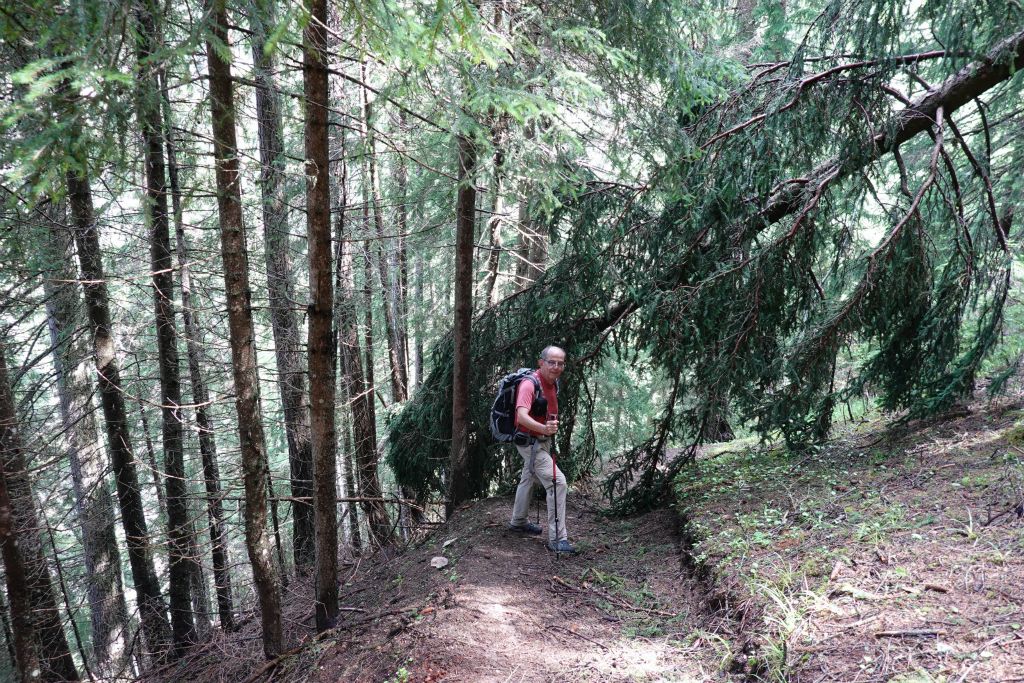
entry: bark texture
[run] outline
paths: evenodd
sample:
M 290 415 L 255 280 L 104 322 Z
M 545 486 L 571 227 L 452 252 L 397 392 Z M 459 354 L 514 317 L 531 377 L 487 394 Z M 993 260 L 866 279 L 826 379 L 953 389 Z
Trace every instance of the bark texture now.
M 187 488 L 184 467 L 179 353 L 173 304 L 174 297 L 165 165 L 164 161 L 158 73 L 154 57 L 159 47 L 155 13 L 160 10 L 148 0 L 141 0 L 135 8 L 138 27 L 136 51 L 140 67 L 139 71 L 137 112 L 143 140 L 146 191 L 145 208 L 150 230 L 151 259 L 161 395 L 162 432 L 169 546 L 169 597 L 172 634 L 172 658 L 179 658 L 198 639 L 192 608 L 192 582 L 196 560 L 190 551 L 191 537 L 187 506 Z
M 81 333 L 86 325 L 84 308 L 77 284 L 78 270 L 74 263 L 74 241 L 72 232 L 63 225 L 63 216 L 58 215 L 48 224 L 49 234 L 45 247 L 49 270 L 44 283 L 48 321 L 63 430 L 63 447 L 67 454 L 71 467 L 76 516 L 80 525 L 86 582 L 86 599 L 89 604 L 93 663 L 98 675 L 108 675 L 120 668 L 127 653 L 127 634 L 128 614 L 123 592 L 120 555 L 115 534 L 114 504 L 106 474 L 107 464 L 93 411 L 92 388 L 88 373 L 89 335 Z
M 346 212 L 348 201 L 348 169 L 344 129 L 335 125 L 332 129 L 333 141 L 332 157 L 337 159 L 332 169 L 335 233 L 334 243 L 335 255 L 335 294 L 334 327 L 336 352 L 334 365 L 338 376 L 341 399 L 349 408 L 349 419 L 340 426 L 342 441 L 339 468 L 342 473 L 342 495 L 347 498 L 358 496 L 353 455 L 356 412 L 363 404 L 355 402 L 363 383 L 355 312 L 353 266 L 351 245 L 346 236 Z M 362 545 L 356 503 L 346 500 L 344 507 L 346 541 L 357 551 Z
M 364 308 L 364 364 L 362 374 L 363 384 L 359 392 L 363 402 L 358 414 L 354 413 L 356 438 L 355 453 L 357 464 L 357 479 L 369 535 L 368 544 L 377 548 L 390 540 L 391 528 L 387 512 L 381 500 L 382 492 L 378 475 L 378 464 L 375 405 L 377 395 L 374 367 L 374 349 L 372 291 L 373 276 L 372 259 L 372 249 L 364 243 L 363 250 L 363 269 L 362 296 Z M 371 232 L 371 223 L 368 184 L 363 183 L 363 234 L 368 236 Z
M 170 628 L 166 614 L 166 607 L 153 565 L 148 531 L 144 513 L 131 437 L 128 429 L 127 412 L 122 389 L 111 320 L 109 301 L 101 256 L 98 230 L 94 220 L 91 189 L 87 176 L 70 172 L 67 177 L 69 204 L 71 211 L 89 321 L 100 396 L 128 555 L 146 646 L 149 652 L 159 657 L 170 643 Z
M 483 305 L 492 306 L 497 303 L 500 293 L 499 278 L 500 258 L 503 247 L 501 230 L 504 207 L 503 200 L 503 184 L 505 172 L 505 140 L 508 124 L 507 117 L 501 117 L 492 125 L 493 159 L 492 181 L 488 190 L 491 197 L 491 213 L 487 220 L 487 230 L 489 237 L 489 247 L 486 260 L 487 268 L 482 290 Z
M 245 527 L 246 543 L 259 604 L 264 654 L 269 659 L 277 656 L 283 648 L 279 581 L 273 559 L 273 550 L 267 527 L 267 504 L 265 490 L 267 475 L 267 457 L 261 410 L 246 242 L 242 211 L 232 83 L 230 67 L 220 56 L 214 46 L 208 42 L 207 48 L 220 233 L 228 313 L 228 320 L 245 496 Z M 209 7 L 212 21 L 211 32 L 216 40 L 227 46 L 227 14 L 224 0 L 213 0 Z
M 531 217 L 529 205 L 531 190 L 531 183 L 527 178 L 520 182 L 518 190 L 517 228 L 519 235 L 516 253 L 516 273 L 517 289 L 522 290 L 534 283 L 544 271 L 547 257 L 547 237 L 538 231 L 538 227 Z M 535 138 L 535 123 L 529 123 L 524 130 L 524 137 L 528 144 Z
M 338 612 L 337 559 L 335 386 L 333 348 L 333 281 L 330 211 L 330 173 L 328 147 L 328 83 L 326 47 L 327 0 L 307 0 L 310 19 L 304 33 L 304 88 L 306 99 L 305 132 L 307 235 L 309 254 L 309 281 L 310 297 L 308 339 L 309 373 L 311 378 L 310 415 L 313 455 L 316 552 L 315 615 L 317 632 L 322 632 L 336 625 Z
M 10 541 L 20 558 L 20 565 L 12 561 L 16 581 L 23 579 L 22 594 L 29 602 L 31 627 L 38 655 L 39 681 L 78 681 L 79 677 L 63 628 L 62 618 L 54 595 L 50 573 L 44 553 L 41 535 L 41 523 L 37 513 L 16 413 L 16 406 L 7 368 L 4 348 L 0 344 L 0 476 L 3 480 L 8 504 Z M 4 513 L 0 499 L 0 527 L 5 526 Z M 34 659 L 28 651 L 18 648 L 25 653 L 26 663 Z M 7 594 L 14 600 L 17 596 L 13 590 Z
M 40 666 L 39 651 L 37 645 L 38 640 L 32 618 L 32 605 L 30 600 L 26 567 L 14 522 L 12 501 L 8 492 L 6 471 L 4 467 L 4 458 L 0 456 L 0 551 L 2 555 L 7 593 L 10 597 L 10 612 L 12 629 L 8 629 L 5 618 L 5 633 L 12 662 L 16 667 L 19 679 L 23 683 L 31 683 L 39 680 Z M 0 357 L 0 366 L 4 362 Z
M 474 184 L 476 169 L 476 147 L 469 138 L 459 135 L 458 140 L 458 175 L 459 181 L 456 205 L 456 232 L 454 289 L 455 301 L 453 329 L 454 353 L 453 369 L 452 440 L 449 476 L 449 499 L 447 505 L 448 514 L 468 497 L 469 375 L 472 313 L 473 257 L 476 193 Z
M 255 71 L 258 136 L 261 163 L 260 182 L 269 303 L 278 374 L 278 385 L 282 400 L 289 454 L 293 521 L 293 556 L 297 571 L 306 571 L 313 565 L 315 556 L 313 494 L 313 472 L 309 409 L 299 325 L 293 309 L 295 299 L 288 233 L 288 209 L 284 171 L 285 159 L 282 126 L 281 100 L 274 77 L 277 67 L 275 54 L 266 52 L 265 46 L 275 22 L 274 3 L 269 0 L 257 0 L 255 10 L 250 13 Z
M 211 401 L 202 369 L 201 323 L 193 303 L 189 252 L 183 223 L 176 146 L 174 139 L 169 100 L 164 88 L 165 119 L 164 125 L 168 165 L 168 177 L 170 182 L 176 241 L 176 256 L 181 275 L 182 299 L 182 315 L 186 338 L 186 346 L 196 425 L 202 462 L 213 567 L 215 590 L 221 628 L 227 631 L 233 630 L 234 624 L 229 555 L 228 551 L 215 438 L 207 408 Z

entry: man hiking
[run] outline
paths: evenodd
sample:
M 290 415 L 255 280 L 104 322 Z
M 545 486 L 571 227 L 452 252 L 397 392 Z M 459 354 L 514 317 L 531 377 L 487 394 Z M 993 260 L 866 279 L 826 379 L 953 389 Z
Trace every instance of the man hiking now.
M 572 553 L 576 551 L 567 539 L 565 510 L 566 492 L 566 480 L 562 471 L 558 469 L 552 456 L 553 437 L 558 429 L 557 381 L 564 371 L 566 354 L 564 350 L 556 346 L 547 346 L 540 354 L 539 367 L 533 374 L 542 389 L 538 398 L 535 381 L 524 379 L 517 387 L 515 407 L 515 436 L 513 440 L 524 462 L 519 484 L 517 488 L 510 526 L 512 530 L 532 534 L 541 534 L 541 527 L 527 520 L 529 501 L 535 478 L 547 491 L 548 549 L 560 553 Z

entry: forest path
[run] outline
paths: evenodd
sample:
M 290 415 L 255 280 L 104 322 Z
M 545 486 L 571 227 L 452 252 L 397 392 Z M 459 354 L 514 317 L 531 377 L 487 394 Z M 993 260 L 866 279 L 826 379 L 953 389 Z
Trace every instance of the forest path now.
M 325 640 L 314 656 L 302 656 L 308 667 L 295 662 L 283 679 L 316 673 L 316 681 L 702 681 L 711 678 L 719 663 L 711 639 L 699 629 L 703 607 L 702 593 L 682 562 L 674 514 L 666 510 L 628 519 L 605 519 L 586 506 L 586 501 L 571 491 L 568 518 L 569 535 L 579 548 L 579 554 L 554 556 L 539 538 L 511 533 L 506 527 L 512 500 L 505 498 L 478 501 L 461 508 L 453 518 L 424 542 L 377 566 L 343 587 L 344 614 L 361 627 L 342 630 L 340 641 Z M 434 557 L 445 557 L 449 563 L 440 570 L 430 566 Z

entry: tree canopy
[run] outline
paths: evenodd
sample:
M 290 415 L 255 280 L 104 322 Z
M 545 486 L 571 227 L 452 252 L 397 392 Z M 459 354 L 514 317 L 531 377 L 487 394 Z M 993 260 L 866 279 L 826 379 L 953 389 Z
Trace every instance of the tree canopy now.
M 662 469 L 666 443 L 700 444 L 713 423 L 731 414 L 765 434 L 781 434 L 792 445 L 807 445 L 826 436 L 839 405 L 866 392 L 877 395 L 883 408 L 915 416 L 946 410 L 976 387 L 980 367 L 999 341 L 1011 276 L 1014 209 L 1022 197 L 1018 169 L 1022 154 L 1019 68 L 1024 64 L 1022 13 L 1015 3 L 838 2 L 786 8 L 786 32 L 771 41 L 772 16 L 754 51 L 770 61 L 722 59 L 724 39 L 708 34 L 667 73 L 624 47 L 647 98 L 662 117 L 633 182 L 603 176 L 577 160 L 574 185 L 564 188 L 544 220 L 553 240 L 563 245 L 559 260 L 534 286 L 480 313 L 474 323 L 475 482 L 480 492 L 500 474 L 485 436 L 487 396 L 496 378 L 550 341 L 565 346 L 574 365 L 566 372 L 565 413 L 583 416 L 598 398 L 587 394 L 583 383 L 611 357 L 641 358 L 670 381 L 659 421 L 608 483 L 614 493 L 633 486 L 626 507 L 651 501 L 687 458 Z M 432 419 L 448 404 L 450 342 L 440 343 L 427 383 L 392 426 L 390 459 L 400 480 L 440 489 L 445 421 Z M 569 458 L 591 460 L 585 435 Z M 609 96 L 628 106 L 629 86 Z M 669 26 L 681 9 L 665 7 Z
M 18 512 L 2 530 L 7 591 L 32 590 L 33 600 L 9 600 L 12 621 L 33 627 L 9 659 L 107 676 L 183 655 L 212 632 L 211 592 L 222 630 L 235 628 L 238 596 L 258 594 L 266 657 L 288 650 L 281 612 L 282 583 L 315 570 L 318 631 L 337 623 L 338 556 L 379 549 L 439 521 L 462 500 L 496 491 L 520 468 L 489 439 L 487 418 L 497 380 L 556 343 L 569 355 L 560 396 L 559 461 L 570 478 L 589 476 L 614 456 L 605 488 L 623 512 L 655 504 L 704 443 L 752 433 L 801 449 L 816 448 L 849 404 L 863 398 L 904 419 L 944 412 L 981 388 L 997 393 L 1024 358 L 1021 342 L 1005 343 L 1014 301 L 1024 149 L 1024 13 L 1018 0 L 563 0 L 382 0 L 355 2 L 30 0 L 0 11 L 0 427 L 0 507 Z

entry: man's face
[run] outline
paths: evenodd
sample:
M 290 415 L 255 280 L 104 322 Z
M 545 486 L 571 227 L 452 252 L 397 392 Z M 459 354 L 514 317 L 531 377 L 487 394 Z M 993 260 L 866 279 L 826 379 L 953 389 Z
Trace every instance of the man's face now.
M 539 364 L 540 373 L 546 381 L 553 382 L 558 379 L 564 370 L 565 362 L 565 352 L 559 349 L 552 349 L 547 352 L 546 357 L 541 358 Z

